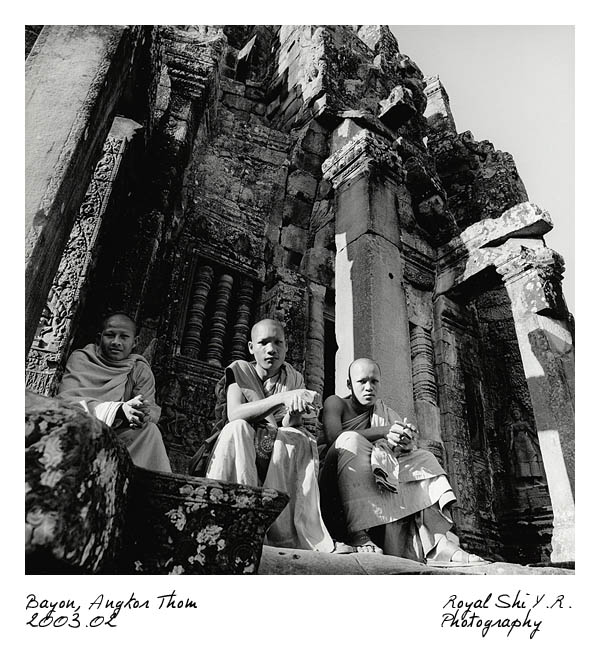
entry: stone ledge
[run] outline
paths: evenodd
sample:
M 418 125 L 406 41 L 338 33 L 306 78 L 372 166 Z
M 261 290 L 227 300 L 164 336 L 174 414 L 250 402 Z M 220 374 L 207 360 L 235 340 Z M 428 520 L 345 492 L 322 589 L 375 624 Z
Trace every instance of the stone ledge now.
M 277 548 L 264 545 L 258 575 L 472 575 L 574 575 L 574 570 L 560 567 L 536 567 L 497 562 L 475 567 L 440 568 L 424 565 L 417 562 L 397 557 L 362 553 L 342 554 L 331 554 L 302 550 Z

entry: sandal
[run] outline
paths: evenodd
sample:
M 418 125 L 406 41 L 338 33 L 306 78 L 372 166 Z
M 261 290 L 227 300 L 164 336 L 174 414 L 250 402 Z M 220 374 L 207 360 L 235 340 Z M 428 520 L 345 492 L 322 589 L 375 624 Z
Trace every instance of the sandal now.
M 357 553 L 366 553 L 383 554 L 383 550 L 371 540 L 366 530 L 362 530 L 351 534 L 349 541 Z

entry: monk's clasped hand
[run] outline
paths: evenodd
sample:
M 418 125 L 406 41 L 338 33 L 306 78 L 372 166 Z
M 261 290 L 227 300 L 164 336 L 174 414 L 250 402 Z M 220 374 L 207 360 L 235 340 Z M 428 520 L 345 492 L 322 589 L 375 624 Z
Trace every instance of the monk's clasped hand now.
M 131 428 L 140 428 L 149 418 L 149 407 L 145 402 L 143 397 L 141 394 L 134 397 L 122 405 L 123 410 Z
M 406 417 L 402 422 L 396 421 L 394 423 L 391 427 L 386 437 L 388 444 L 396 451 L 400 453 L 409 453 L 414 447 L 414 440 L 417 433 L 416 427 L 407 421 Z

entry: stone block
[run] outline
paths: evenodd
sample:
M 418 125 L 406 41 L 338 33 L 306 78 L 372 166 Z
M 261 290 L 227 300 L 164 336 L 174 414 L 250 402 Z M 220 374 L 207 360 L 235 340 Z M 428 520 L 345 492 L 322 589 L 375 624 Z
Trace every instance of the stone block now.
M 199 574 L 244 574 L 257 572 L 261 557 L 263 540 L 267 530 L 289 501 L 288 496 L 272 489 L 251 487 L 202 478 L 136 469 L 132 484 L 127 518 L 126 541 L 122 570 L 127 573 L 160 575 Z
M 286 193 L 288 196 L 300 198 L 307 201 L 312 201 L 315 195 L 318 182 L 316 178 L 309 173 L 299 170 L 295 170 L 288 175 Z
M 306 249 L 308 233 L 307 233 L 306 229 L 292 225 L 288 225 L 281 230 L 281 244 L 286 248 L 294 251 L 303 253 Z
M 25 460 L 26 494 L 25 498 L 26 566 L 29 573 L 99 573 L 114 572 L 121 545 L 129 482 L 133 467 L 127 449 L 119 443 L 111 429 L 94 417 L 87 414 L 80 408 L 68 405 L 59 400 L 43 397 L 27 391 L 26 396 L 26 417 Z

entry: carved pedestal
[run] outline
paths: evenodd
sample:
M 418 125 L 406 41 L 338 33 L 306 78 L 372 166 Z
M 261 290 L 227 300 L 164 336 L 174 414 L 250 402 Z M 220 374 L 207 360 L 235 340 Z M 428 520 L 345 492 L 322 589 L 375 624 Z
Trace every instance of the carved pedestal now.
M 127 549 L 124 557 L 123 572 L 143 574 L 233 574 L 256 573 L 260 562 L 264 537 L 268 528 L 288 503 L 288 496 L 272 489 L 251 487 L 212 480 L 145 470 L 137 468 L 132 485 L 127 522 Z

